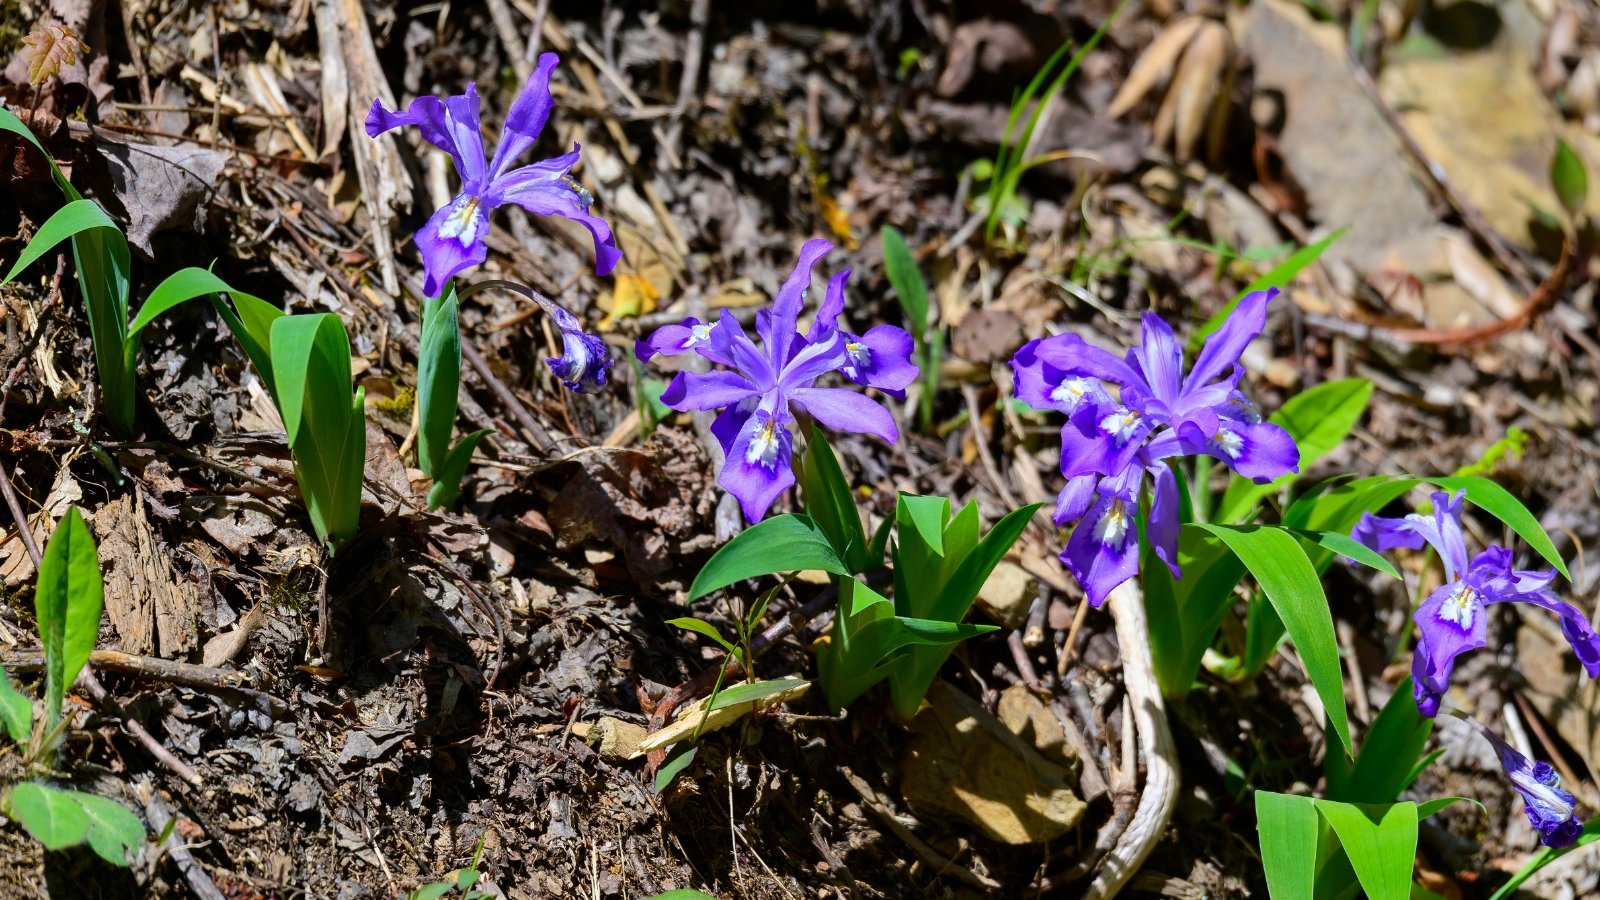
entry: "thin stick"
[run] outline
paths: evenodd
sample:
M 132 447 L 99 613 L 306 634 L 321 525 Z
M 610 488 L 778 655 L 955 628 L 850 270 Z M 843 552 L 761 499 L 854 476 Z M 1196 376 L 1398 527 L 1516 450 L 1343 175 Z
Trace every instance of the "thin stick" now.
M 848 768 L 841 766 L 840 772 L 860 796 L 865 806 L 940 875 L 950 874 L 969 885 L 988 891 L 998 891 L 1003 887 L 999 882 L 959 865 L 930 846 L 907 828 L 878 798 L 872 787 Z

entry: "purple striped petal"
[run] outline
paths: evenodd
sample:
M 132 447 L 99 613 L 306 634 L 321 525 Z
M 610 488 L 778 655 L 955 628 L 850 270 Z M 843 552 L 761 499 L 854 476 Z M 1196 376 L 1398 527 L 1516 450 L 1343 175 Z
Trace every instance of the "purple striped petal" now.
M 509 202 L 537 215 L 558 216 L 578 223 L 590 232 L 594 245 L 597 275 L 610 274 L 622 256 L 609 226 L 604 219 L 588 213 L 593 201 L 592 195 L 566 173 L 578 158 L 580 148 L 577 144 L 568 154 L 512 170 L 492 181 L 487 196 L 495 207 Z
M 874 435 L 891 444 L 898 440 L 898 429 L 890 412 L 877 402 L 856 391 L 840 388 L 800 388 L 787 393 L 788 402 L 808 413 L 825 426 L 836 431 Z
M 852 271 L 847 269 L 837 273 L 829 280 L 823 302 L 818 309 L 811 326 L 806 336 L 807 340 L 815 342 L 828 330 L 838 328 L 838 321 L 843 312 L 845 301 L 844 289 Z
M 423 260 L 425 273 L 424 290 L 429 297 L 439 297 L 445 283 L 459 272 L 482 263 L 487 258 L 488 207 L 477 197 L 462 193 L 446 206 L 436 211 L 416 234 L 414 241 Z
M 1194 390 L 1209 383 L 1229 367 L 1237 363 L 1245 348 L 1264 329 L 1267 304 L 1280 293 L 1275 287 L 1265 291 L 1253 292 L 1242 298 L 1234 310 L 1219 328 L 1207 338 L 1194 366 L 1184 383 L 1184 390 Z
M 729 448 L 718 483 L 738 500 L 747 521 L 753 523 L 761 520 L 781 494 L 796 482 L 792 469 L 792 441 L 787 418 L 780 412 L 757 411 L 747 419 Z
M 798 336 L 797 323 L 816 263 L 834 247 L 831 243 L 822 239 L 812 239 L 802 246 L 794 269 L 780 288 L 774 300 L 767 329 L 761 332 L 763 343 L 767 346 L 774 369 L 782 369 L 788 361 L 791 341 Z
M 1032 356 L 1068 375 L 1086 376 L 1126 386 L 1142 384 L 1142 377 L 1125 360 L 1106 350 L 1088 344 L 1075 334 L 1062 334 L 1043 339 L 1032 345 Z
M 1485 608 L 1480 595 L 1464 583 L 1454 580 L 1437 589 L 1419 607 L 1413 617 L 1419 629 L 1419 640 L 1414 654 L 1413 671 L 1420 709 L 1426 717 L 1436 714 L 1439 699 L 1447 691 L 1456 658 L 1463 653 L 1483 647 L 1486 643 Z
M 1063 526 L 1081 518 L 1100 496 L 1096 489 L 1100 476 L 1092 474 L 1087 474 L 1068 479 L 1058 497 L 1052 520 L 1056 526 Z
M 1178 403 L 1182 374 L 1182 352 L 1171 326 L 1155 312 L 1147 312 L 1142 315 L 1141 343 L 1132 353 L 1133 359 L 1155 399 L 1170 410 Z
M 465 93 L 443 99 L 430 95 L 419 96 L 403 111 L 390 111 L 383 108 L 380 101 L 375 100 L 364 125 L 370 138 L 398 127 L 413 125 L 418 127 L 427 142 L 449 153 L 454 161 L 465 190 L 477 190 L 486 177 L 487 171 L 479 121 L 479 99 L 474 83 L 469 82 Z
M 519 158 L 533 146 L 543 129 L 554 106 L 549 87 L 550 75 L 560 60 L 555 53 L 546 52 L 540 55 L 536 68 L 530 75 L 507 114 L 500 141 L 489 169 L 491 179 L 504 175 L 513 161 Z
M 734 372 L 718 370 L 704 373 L 690 372 L 678 372 L 661 395 L 661 401 L 668 407 L 678 410 L 702 410 L 717 409 L 736 404 L 760 393 L 748 380 Z
M 1173 470 L 1165 464 L 1159 464 L 1148 468 L 1153 477 L 1152 497 L 1147 522 L 1147 539 L 1155 555 L 1167 565 L 1174 579 L 1182 579 L 1182 574 L 1178 565 L 1179 511 L 1180 500 L 1177 482 Z
M 844 333 L 845 360 L 839 370 L 847 379 L 858 384 L 892 393 L 901 394 L 917 377 L 920 368 L 911 360 L 914 350 L 914 340 L 908 332 L 893 325 L 878 325 L 860 336 Z
M 1138 538 L 1133 499 L 1117 496 L 1102 496 L 1076 526 L 1060 558 L 1084 589 L 1091 607 L 1100 607 L 1113 589 L 1132 578 L 1138 571 Z

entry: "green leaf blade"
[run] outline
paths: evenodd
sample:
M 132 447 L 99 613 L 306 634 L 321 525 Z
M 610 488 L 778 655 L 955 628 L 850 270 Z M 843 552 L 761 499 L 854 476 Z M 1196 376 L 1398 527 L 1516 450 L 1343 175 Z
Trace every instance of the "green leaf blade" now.
M 1293 534 L 1283 529 L 1261 526 L 1225 526 L 1205 524 L 1185 527 L 1201 527 L 1221 539 L 1253 575 L 1290 634 L 1313 685 L 1322 700 L 1332 726 L 1346 752 L 1353 752 L 1337 641 L 1328 603 L 1316 570 Z
M 737 582 L 766 575 L 813 570 L 847 576 L 851 574 L 824 533 L 809 517 L 790 514 L 765 519 L 737 535 L 711 557 L 691 585 L 687 599 L 691 601 Z

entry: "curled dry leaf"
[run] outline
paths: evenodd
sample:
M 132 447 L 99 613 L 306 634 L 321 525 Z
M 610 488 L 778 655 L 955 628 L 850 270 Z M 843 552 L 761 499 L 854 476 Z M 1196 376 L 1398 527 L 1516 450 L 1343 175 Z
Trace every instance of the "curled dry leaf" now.
M 32 32 L 23 39 L 28 70 L 28 80 L 31 85 L 39 85 L 48 78 L 58 75 L 63 66 L 75 63 L 80 53 L 86 53 L 88 48 L 72 29 L 62 24 L 41 22 Z
M 1162 145 L 1171 141 L 1178 161 L 1187 161 L 1203 132 L 1220 129 L 1233 72 L 1234 45 L 1226 27 L 1218 21 L 1192 15 L 1173 21 L 1151 44 L 1141 56 L 1106 111 L 1111 118 L 1123 116 L 1160 85 L 1170 82 L 1153 126 L 1154 140 Z

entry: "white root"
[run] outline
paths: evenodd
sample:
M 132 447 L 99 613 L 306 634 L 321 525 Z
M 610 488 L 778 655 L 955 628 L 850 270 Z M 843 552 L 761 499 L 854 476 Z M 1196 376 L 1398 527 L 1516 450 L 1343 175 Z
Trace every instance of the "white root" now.
M 1165 830 L 1178 798 L 1179 778 L 1176 755 L 1160 690 L 1156 682 L 1149 646 L 1148 627 L 1142 593 L 1132 580 L 1113 590 L 1108 602 L 1114 617 L 1123 665 L 1124 682 L 1146 772 L 1145 786 L 1134 815 L 1084 895 L 1089 900 L 1109 900 L 1123 888 L 1146 859 Z

